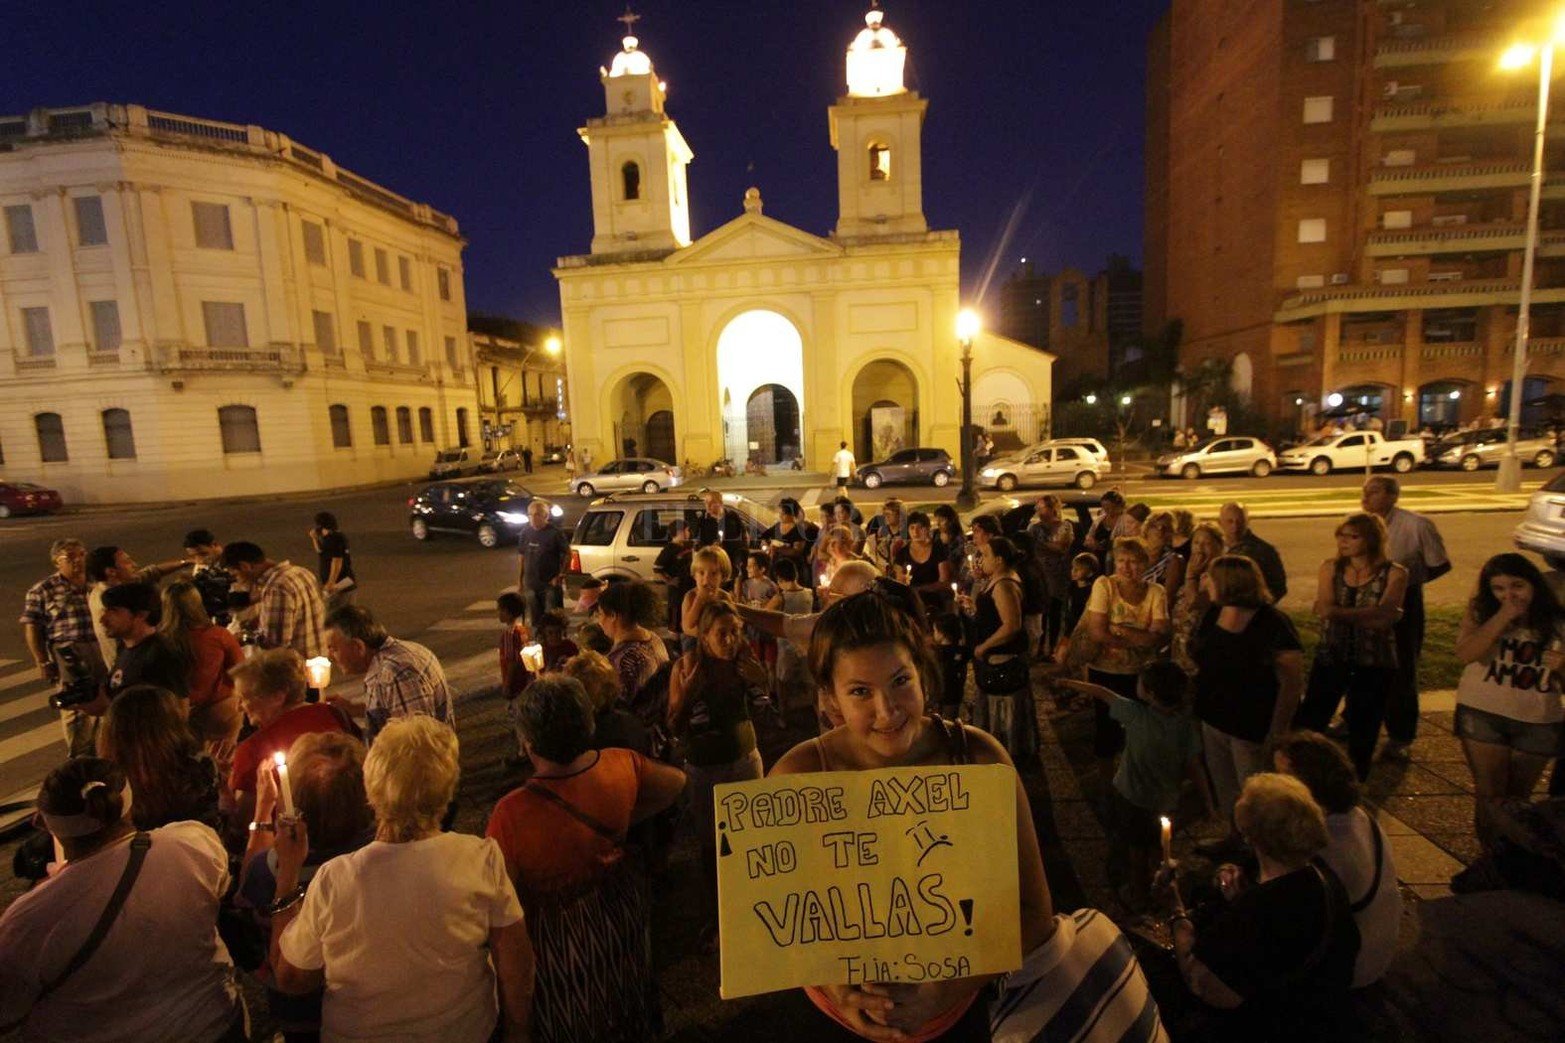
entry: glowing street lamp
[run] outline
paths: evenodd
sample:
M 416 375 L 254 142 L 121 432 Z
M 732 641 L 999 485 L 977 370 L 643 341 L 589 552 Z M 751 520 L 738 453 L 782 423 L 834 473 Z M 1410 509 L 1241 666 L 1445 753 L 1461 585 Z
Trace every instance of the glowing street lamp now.
M 544 341 L 544 349 L 550 355 L 556 357 L 560 355 L 562 348 L 562 343 L 560 337 L 551 335 Z
M 972 441 L 972 402 L 971 383 L 972 343 L 980 331 L 981 319 L 973 309 L 965 308 L 959 312 L 956 322 L 956 333 L 961 349 L 960 359 L 962 368 L 961 386 L 962 400 L 962 418 L 960 439 L 962 483 L 955 502 L 958 510 L 969 510 L 977 505 L 978 499 L 975 487 L 975 460 Z
M 1098 399 L 1096 393 L 1089 393 L 1084 396 L 1084 401 L 1087 405 L 1092 406 L 1096 405 Z

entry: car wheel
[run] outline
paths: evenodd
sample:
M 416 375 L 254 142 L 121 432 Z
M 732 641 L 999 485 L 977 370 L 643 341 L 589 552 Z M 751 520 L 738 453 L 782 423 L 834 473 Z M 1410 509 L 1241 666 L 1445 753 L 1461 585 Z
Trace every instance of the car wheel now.
M 1553 466 L 1555 462 L 1555 453 L 1551 450 L 1544 449 L 1538 452 L 1533 459 L 1534 466 L 1541 468 L 1547 468 Z M 5 515 L 1 512 L 0 517 Z
M 656 493 L 659 491 L 659 487 L 655 481 L 651 480 L 648 480 L 642 484 L 641 491 L 644 493 Z
M 423 519 L 414 519 L 411 523 L 411 535 L 417 540 L 423 541 L 428 539 L 430 534 L 427 524 Z
M 1270 462 L 1266 460 L 1259 460 L 1251 467 L 1251 475 L 1257 478 L 1266 478 L 1272 471 L 1272 466 Z
M 577 495 L 584 497 L 592 497 L 595 493 L 594 487 L 589 483 L 584 482 L 579 484 L 576 488 Z
M 1093 472 L 1085 471 L 1077 475 L 1074 483 L 1077 488 L 1084 491 L 1091 489 L 1096 483 L 1097 477 Z
M 1411 472 L 1414 466 L 1414 460 L 1411 454 L 1399 454 L 1392 460 L 1392 469 L 1399 474 L 1405 474 Z
M 1323 476 L 1328 474 L 1332 471 L 1332 466 L 1328 457 L 1318 457 L 1311 462 L 1309 469 L 1311 473 L 1317 476 Z
M 1007 492 L 1014 490 L 1017 486 L 1018 482 L 1015 476 L 1010 474 L 1003 474 L 997 481 L 997 487 L 1000 491 Z
M 1481 461 L 1478 455 L 1470 454 L 1463 457 L 1460 462 L 1460 466 L 1463 471 L 1469 472 L 1473 472 L 1479 469 L 1481 465 Z
M 864 476 L 862 480 L 863 484 L 866 489 L 875 489 L 881 486 L 883 482 L 882 476 L 875 472 L 870 472 Z
M 939 487 L 944 487 L 950 484 L 951 476 L 950 472 L 942 470 L 936 472 L 933 476 L 932 481 L 934 486 Z
M 480 526 L 477 531 L 478 540 L 483 547 L 492 549 L 498 545 L 500 541 L 498 532 L 493 525 L 486 523 Z
M 1194 463 L 1184 465 L 1181 471 L 1181 477 L 1187 480 L 1194 480 L 1200 477 L 1201 471 L 1200 466 Z

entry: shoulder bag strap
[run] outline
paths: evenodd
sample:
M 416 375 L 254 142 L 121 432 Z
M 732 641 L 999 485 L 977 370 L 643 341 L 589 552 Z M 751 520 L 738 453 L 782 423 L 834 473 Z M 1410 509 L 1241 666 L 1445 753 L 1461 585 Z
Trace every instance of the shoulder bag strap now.
M 1321 935 L 1318 942 L 1296 974 L 1295 981 L 1301 980 L 1324 959 L 1332 941 L 1334 919 L 1337 908 L 1336 892 L 1327 874 L 1330 870 L 1323 870 L 1319 862 L 1313 861 L 1310 864 L 1323 889 L 1323 913 Z
M 1373 878 L 1366 893 L 1358 900 L 1350 904 L 1349 911 L 1355 915 L 1368 907 L 1378 893 L 1382 881 L 1384 837 L 1383 832 L 1377 821 L 1366 813 L 1372 828 L 1374 843 L 1374 862 L 1375 866 Z
M 101 945 L 122 909 L 139 874 L 151 844 L 151 836 L 145 832 L 137 832 L 131 841 L 128 859 L 117 886 L 90 934 L 64 968 L 51 980 L 44 985 L 33 1001 L 34 1006 L 56 990 L 87 963 Z
M 530 780 L 524 787 L 526 791 L 543 797 L 617 847 L 623 846 L 623 837 L 598 819 L 583 811 L 552 790 Z

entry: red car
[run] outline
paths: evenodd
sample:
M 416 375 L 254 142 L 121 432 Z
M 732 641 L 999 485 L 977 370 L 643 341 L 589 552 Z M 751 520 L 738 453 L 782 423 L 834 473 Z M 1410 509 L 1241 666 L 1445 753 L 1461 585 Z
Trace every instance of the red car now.
M 0 481 L 0 519 L 20 514 L 48 513 L 61 509 L 63 502 L 57 491 L 29 483 Z

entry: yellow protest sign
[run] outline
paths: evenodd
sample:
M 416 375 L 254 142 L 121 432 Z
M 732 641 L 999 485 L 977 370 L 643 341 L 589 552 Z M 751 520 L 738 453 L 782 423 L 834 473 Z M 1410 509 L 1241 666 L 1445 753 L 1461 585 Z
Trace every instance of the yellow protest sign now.
M 1021 963 L 1014 768 L 1004 765 L 968 765 L 790 775 L 718 786 L 715 793 L 721 950 L 721 993 L 725 999 L 806 985 L 927 982 L 1015 970 Z

